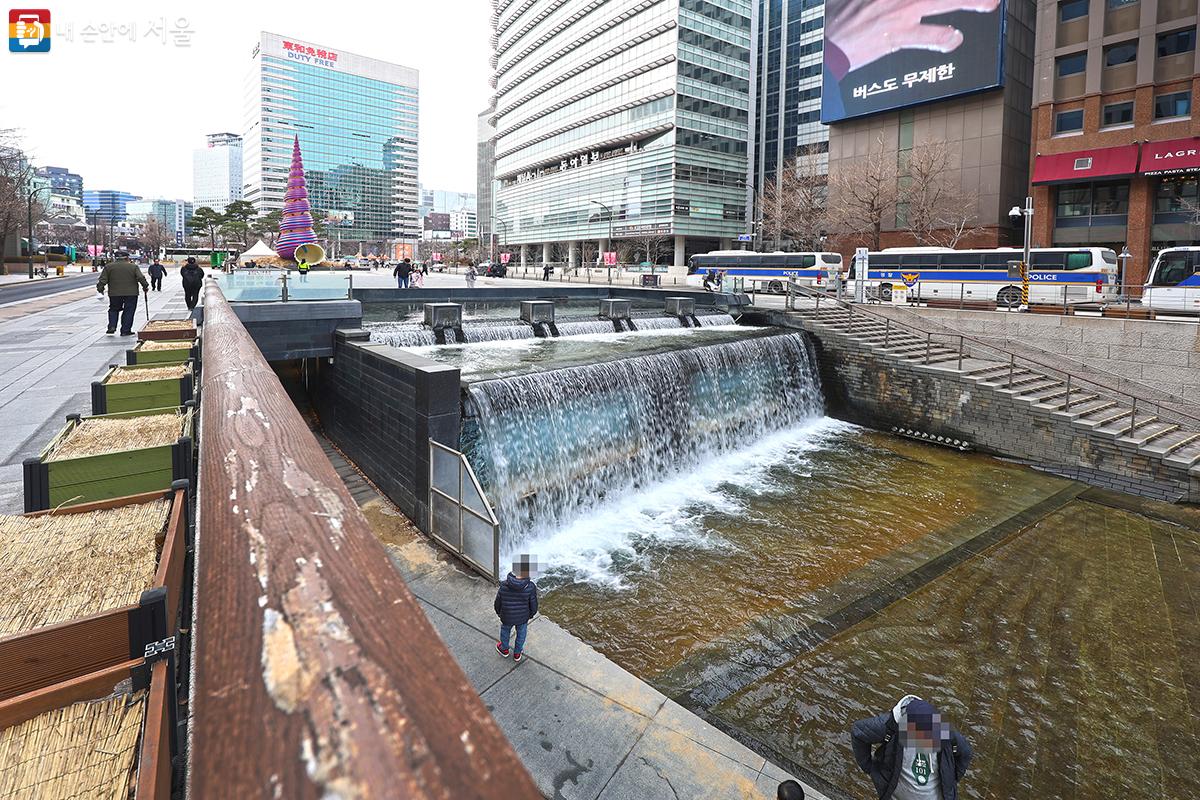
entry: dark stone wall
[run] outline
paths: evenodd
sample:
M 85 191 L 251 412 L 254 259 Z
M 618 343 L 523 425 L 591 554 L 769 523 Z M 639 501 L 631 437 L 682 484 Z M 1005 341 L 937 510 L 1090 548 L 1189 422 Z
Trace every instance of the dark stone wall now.
M 1200 479 L 1108 434 L 1099 433 L 1073 423 L 1068 415 L 1034 407 L 1032 402 L 986 385 L 954 370 L 883 357 L 850 337 L 824 330 L 809 330 L 815 344 L 829 414 L 884 431 L 896 426 L 968 441 L 975 449 L 995 455 L 1018 459 L 1040 468 L 1090 484 L 1167 501 L 1200 500 Z M 777 314 L 775 320 L 790 327 L 801 327 L 799 322 Z
M 258 303 L 233 303 L 231 306 L 267 360 L 276 361 L 331 356 L 334 352 L 333 339 L 334 331 L 340 328 L 360 328 L 362 323 L 361 304 L 355 300 L 334 301 L 305 301 Z
M 338 330 L 334 335 L 333 360 L 320 359 L 315 392 L 315 406 L 326 434 L 398 507 L 428 533 L 429 525 L 429 438 L 458 450 L 461 424 L 461 394 L 459 370 L 389 346 L 369 343 L 368 332 L 360 330 Z

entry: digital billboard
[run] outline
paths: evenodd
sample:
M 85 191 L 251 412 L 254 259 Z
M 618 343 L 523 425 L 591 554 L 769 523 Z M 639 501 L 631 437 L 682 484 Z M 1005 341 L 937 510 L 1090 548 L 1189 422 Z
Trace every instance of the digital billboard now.
M 1005 0 L 826 0 L 825 13 L 821 122 L 830 123 L 1000 86 L 1003 82 Z

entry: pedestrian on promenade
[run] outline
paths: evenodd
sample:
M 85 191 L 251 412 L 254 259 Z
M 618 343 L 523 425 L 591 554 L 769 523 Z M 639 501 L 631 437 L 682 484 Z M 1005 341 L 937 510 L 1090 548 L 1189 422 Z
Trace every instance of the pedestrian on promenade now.
M 467 288 L 472 289 L 475 287 L 475 283 L 477 276 L 477 271 L 474 264 L 470 264 L 467 269 L 465 276 Z
M 152 289 L 158 291 L 162 291 L 162 280 L 166 273 L 165 268 L 156 257 L 148 269 Z
M 106 334 L 112 335 L 117 332 L 118 318 L 120 322 L 122 336 L 133 335 L 132 326 L 137 306 L 139 283 L 143 290 L 148 290 L 148 282 L 138 266 L 131 261 L 127 252 L 118 250 L 115 260 L 105 266 L 97 281 L 97 292 L 103 295 L 107 286 L 109 296 L 108 323 Z
M 803 788 L 797 781 L 789 779 L 779 784 L 777 791 L 777 800 L 805 800 L 805 794 Z
M 308 263 L 304 258 L 300 258 L 297 263 L 298 273 L 299 271 L 299 277 L 302 282 L 306 282 L 310 267 Z
M 405 258 L 395 269 L 393 274 L 397 279 L 398 289 L 407 289 L 410 285 L 410 278 L 412 271 L 412 266 L 411 259 Z
M 543 281 L 549 281 L 553 269 L 550 264 L 544 264 L 543 269 Z
M 197 305 L 200 291 L 203 285 L 204 273 L 194 257 L 188 257 L 180 272 L 187 307 L 190 311 Z
M 529 621 L 538 613 L 538 589 L 530 577 L 531 571 L 537 567 L 529 555 L 522 554 L 513 564 L 513 569 L 499 586 L 494 603 L 494 609 L 500 620 L 500 640 L 495 647 L 501 657 L 508 657 L 510 636 L 515 626 L 516 636 L 512 652 L 514 663 L 521 663 L 523 655 Z
M 957 785 L 967 771 L 973 752 L 965 737 L 941 720 L 941 715 L 932 704 L 914 695 L 906 695 L 889 711 L 854 723 L 851 732 L 853 753 L 859 768 L 871 778 L 880 800 L 958 800 Z

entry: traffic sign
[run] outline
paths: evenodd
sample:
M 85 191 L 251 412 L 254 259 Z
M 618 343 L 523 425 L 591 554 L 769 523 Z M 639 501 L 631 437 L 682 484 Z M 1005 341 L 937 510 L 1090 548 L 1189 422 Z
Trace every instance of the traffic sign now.
M 753 241 L 753 234 L 741 234 L 736 238 L 740 242 L 749 242 Z

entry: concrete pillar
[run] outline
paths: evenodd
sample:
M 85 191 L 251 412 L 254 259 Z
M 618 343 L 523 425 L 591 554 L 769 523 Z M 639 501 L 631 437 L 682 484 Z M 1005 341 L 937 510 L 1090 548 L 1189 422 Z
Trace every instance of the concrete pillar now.
M 686 267 L 686 238 L 682 235 L 676 235 L 674 238 L 674 256 L 672 264 L 675 268 Z
M 520 265 L 523 271 L 527 267 L 528 247 L 527 243 L 520 246 Z
M 572 241 L 568 243 L 568 266 L 571 271 L 573 271 L 578 268 L 579 253 L 578 242 Z
M 726 237 L 720 239 L 718 249 L 724 251 L 733 249 L 733 244 L 731 238 Z
M 609 240 L 605 238 L 598 239 L 598 252 L 597 250 L 598 266 L 605 266 L 604 258 L 604 254 L 609 248 Z
M 542 245 L 542 261 L 543 265 L 549 263 L 551 259 L 551 243 L 545 241 Z

